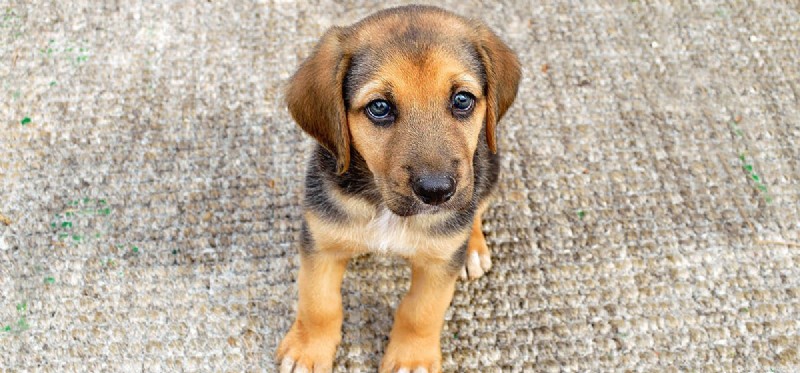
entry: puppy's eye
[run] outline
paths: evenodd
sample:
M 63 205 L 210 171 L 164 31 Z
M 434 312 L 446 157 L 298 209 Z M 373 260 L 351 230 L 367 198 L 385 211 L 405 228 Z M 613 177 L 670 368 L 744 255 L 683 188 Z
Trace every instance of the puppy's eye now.
M 465 115 L 470 113 L 474 106 L 475 100 L 474 96 L 469 93 L 465 92 L 459 92 L 453 96 L 452 101 L 452 109 L 455 115 Z
M 390 103 L 384 100 L 373 100 L 368 104 L 366 108 L 366 112 L 369 117 L 375 124 L 382 125 L 388 125 L 393 119 L 392 111 L 392 107 Z

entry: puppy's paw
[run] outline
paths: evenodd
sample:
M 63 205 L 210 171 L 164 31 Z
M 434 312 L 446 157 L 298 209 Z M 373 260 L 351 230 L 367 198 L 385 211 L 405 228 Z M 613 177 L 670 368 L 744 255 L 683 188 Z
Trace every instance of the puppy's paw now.
M 380 368 L 381 373 L 441 373 L 441 354 L 437 336 L 434 338 L 425 339 L 419 338 L 399 338 L 393 337 L 386 349 Z
M 337 346 L 341 337 L 339 333 L 312 333 L 304 328 L 301 323 L 296 322 L 281 342 L 277 351 L 277 359 L 280 363 L 280 373 L 327 373 L 332 371 L 333 362 Z
M 470 279 L 471 280 L 477 279 L 483 276 L 491 268 L 492 264 L 490 253 L 483 233 L 479 231 L 478 233 L 473 233 L 470 237 L 468 244 L 466 256 L 466 262 L 461 272 L 460 276 L 462 280 Z

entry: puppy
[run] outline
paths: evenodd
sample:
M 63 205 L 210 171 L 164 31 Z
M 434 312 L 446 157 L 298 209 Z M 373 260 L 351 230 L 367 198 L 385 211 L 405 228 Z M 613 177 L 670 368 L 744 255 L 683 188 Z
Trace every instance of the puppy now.
M 381 364 L 381 372 L 439 372 L 441 368 L 440 333 L 458 275 L 475 279 L 489 269 L 491 262 L 481 226 L 481 218 L 499 174 L 495 135 L 497 124 L 515 99 L 521 72 L 516 55 L 483 24 L 434 7 L 408 6 L 380 11 L 348 27 L 334 27 L 325 33 L 310 57 L 303 62 L 288 84 L 287 105 L 296 123 L 318 142 L 307 170 L 298 281 L 299 297 L 296 319 L 276 351 L 281 372 L 330 372 L 340 338 L 343 315 L 340 287 L 349 257 L 364 253 L 389 253 L 406 258 L 412 267 L 411 287 L 396 310 L 393 328 Z

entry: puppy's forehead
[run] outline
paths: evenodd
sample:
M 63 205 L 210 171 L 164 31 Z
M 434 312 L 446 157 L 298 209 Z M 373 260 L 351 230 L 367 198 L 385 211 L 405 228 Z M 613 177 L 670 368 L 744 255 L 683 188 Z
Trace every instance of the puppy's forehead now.
M 352 26 L 349 34 L 348 41 L 351 57 L 344 84 L 344 96 L 347 103 L 352 102 L 353 95 L 368 83 L 387 78 L 394 79 L 399 77 L 384 77 L 378 75 L 390 65 L 403 61 L 420 67 L 442 63 L 461 66 L 441 66 L 439 67 L 468 71 L 481 87 L 485 84 L 485 73 L 477 50 L 471 39 L 473 27 L 466 20 L 454 15 L 436 10 L 428 10 L 421 12 L 395 12 L 374 18 L 370 17 Z
M 392 43 L 414 41 L 432 41 L 437 39 L 470 35 L 474 27 L 469 20 L 435 7 L 417 6 L 407 6 L 377 12 L 351 26 L 349 30 L 354 40 L 360 44 L 372 44 L 386 42 Z

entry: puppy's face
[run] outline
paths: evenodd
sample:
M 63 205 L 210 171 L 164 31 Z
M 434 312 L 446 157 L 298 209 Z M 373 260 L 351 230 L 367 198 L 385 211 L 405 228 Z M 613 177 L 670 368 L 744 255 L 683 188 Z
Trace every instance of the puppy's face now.
M 400 43 L 378 46 L 383 56 L 371 48 L 363 50 L 352 62 L 345 84 L 347 115 L 352 144 L 365 160 L 387 207 L 397 214 L 402 216 L 445 209 L 461 209 L 471 202 L 473 189 L 472 162 L 485 116 L 486 105 L 480 61 L 466 49 L 455 48 L 449 45 L 430 45 L 421 50 L 414 48 L 412 39 Z
M 489 147 L 494 151 L 494 125 L 515 98 L 519 76 L 519 67 L 515 56 L 496 36 L 482 26 L 435 8 L 421 7 L 378 13 L 348 28 L 330 30 L 290 83 L 288 95 L 290 110 L 299 124 L 337 157 L 341 173 L 348 167 L 351 145 L 364 158 L 386 207 L 401 216 L 465 208 L 471 203 L 473 192 L 473 158 L 484 126 Z M 329 97 L 314 97 L 327 92 Z

